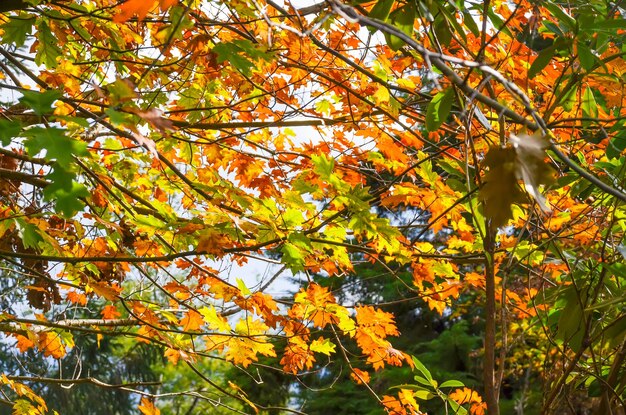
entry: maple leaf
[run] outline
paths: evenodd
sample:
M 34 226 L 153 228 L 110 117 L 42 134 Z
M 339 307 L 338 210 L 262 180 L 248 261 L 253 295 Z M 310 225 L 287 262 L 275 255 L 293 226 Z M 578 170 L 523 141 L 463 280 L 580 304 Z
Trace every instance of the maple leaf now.
M 168 130 L 171 130 L 173 127 L 173 123 L 169 120 L 163 117 L 163 112 L 157 109 L 149 109 L 144 111 L 142 110 L 132 110 L 133 114 L 134 113 L 146 121 L 155 128 L 162 133 L 164 133 Z
M 315 357 L 313 353 L 309 348 L 304 340 L 300 337 L 291 337 L 289 340 L 282 358 L 280 362 L 285 372 L 290 373 L 297 374 L 299 371 L 312 368 L 315 361 Z
M 142 397 L 139 405 L 138 406 L 139 411 L 144 415 L 160 415 L 160 411 L 154 404 L 151 400 L 145 397 Z
M 321 337 L 311 342 L 310 346 L 310 350 L 315 352 L 324 354 L 328 356 L 335 352 L 335 344 L 328 339 Z
M 121 291 L 120 287 L 114 284 L 110 285 L 103 283 L 92 281 L 88 285 L 95 293 L 101 297 L 105 298 L 107 300 L 113 301 L 117 299 L 117 297 Z
M 226 353 L 227 359 L 231 360 L 236 364 L 240 364 L 246 368 L 253 362 L 258 360 L 258 354 L 274 357 L 276 356 L 273 344 L 268 342 L 265 335 L 269 327 L 259 320 L 254 320 L 250 316 L 239 321 L 234 330 L 243 337 L 232 338 L 228 340 L 228 349 Z
M 105 320 L 120 318 L 121 314 L 114 305 L 106 305 L 101 312 L 102 315 Z
M 165 11 L 171 7 L 178 4 L 179 0 L 159 0 L 159 5 L 162 11 Z
M 17 338 L 17 348 L 23 353 L 29 349 L 35 346 L 35 343 L 27 337 L 18 334 L 13 335 Z
M 508 148 L 492 147 L 484 158 L 484 165 L 490 169 L 485 175 L 484 179 L 484 183 L 480 191 L 481 198 L 484 200 L 484 207 L 485 215 L 492 220 L 493 226 L 498 227 L 505 225 L 509 219 L 513 217 L 511 206 L 515 203 L 521 203 L 525 201 L 524 195 L 517 182 L 517 177 L 516 154 L 514 148 Z
M 184 331 L 194 331 L 199 330 L 204 323 L 203 315 L 193 310 L 189 310 L 180 321 L 180 325 L 182 326 Z
M 38 334 L 38 340 L 37 344 L 39 349 L 43 351 L 44 356 L 49 357 L 53 357 L 59 359 L 65 356 L 67 352 L 65 346 L 62 344 L 60 334 L 53 332 L 49 332 L 45 331 Z
M 370 381 L 370 374 L 367 372 L 357 368 L 353 368 L 352 370 L 351 377 L 357 384 L 369 383 Z
M 179 350 L 169 348 L 164 352 L 164 356 L 173 364 L 176 365 L 181 357 L 181 354 Z
M 217 314 L 217 312 L 214 307 L 210 305 L 211 306 L 199 308 L 198 311 L 202 316 L 204 320 L 208 325 L 210 329 L 221 332 L 226 333 L 230 332 L 230 326 L 225 318 Z
M 521 134 L 519 136 L 511 133 L 510 138 L 517 157 L 516 176 L 523 180 L 526 190 L 535 201 L 544 213 L 550 213 L 551 209 L 546 203 L 545 197 L 540 193 L 539 186 L 548 183 L 552 181 L 552 171 L 549 165 L 544 161 L 546 154 L 545 150 L 549 147 L 549 142 L 540 136 L 539 131 L 533 135 Z
M 87 297 L 82 293 L 78 293 L 74 291 L 72 291 L 67 294 L 66 298 L 73 303 L 80 305 L 84 305 L 83 306 L 87 304 Z
M 155 6 L 155 0 L 128 0 L 119 7 L 119 13 L 113 17 L 113 21 L 119 23 L 124 22 L 130 19 L 136 15 L 139 20 L 143 20 L 147 15 Z

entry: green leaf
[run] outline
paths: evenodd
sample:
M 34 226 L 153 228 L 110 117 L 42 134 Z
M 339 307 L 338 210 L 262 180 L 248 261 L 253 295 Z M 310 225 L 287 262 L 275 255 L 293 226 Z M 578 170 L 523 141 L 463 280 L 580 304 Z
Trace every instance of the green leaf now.
M 379 0 L 374 6 L 369 13 L 369 17 L 375 19 L 382 21 L 386 21 L 389 15 L 391 8 L 396 0 Z M 378 29 L 373 28 L 369 28 L 370 32 L 374 32 Z
M 474 18 L 469 11 L 465 10 L 462 11 L 463 17 L 463 22 L 464 24 L 476 38 L 480 36 L 480 31 L 478 27 Z
M 15 220 L 15 222 L 19 231 L 19 235 L 25 248 L 39 248 L 39 242 L 45 242 L 41 234 L 41 230 L 36 226 L 20 218 Z
M 335 160 L 331 157 L 329 157 L 323 154 L 315 155 L 315 154 L 310 157 L 314 165 L 314 172 L 318 174 L 322 178 L 326 178 L 330 177 L 333 173 L 335 164 Z
M 137 98 L 139 96 L 135 90 L 135 86 L 128 80 L 118 78 L 113 82 L 107 85 L 106 84 L 106 89 L 112 102 L 115 103 L 127 102 Z
M 444 44 L 448 47 L 453 35 L 453 30 L 463 41 L 467 41 L 467 37 L 466 34 L 467 28 L 461 25 L 458 21 L 457 13 L 460 11 L 454 8 L 454 16 L 448 9 L 449 5 L 436 2 L 434 3 L 442 17 L 442 21 L 440 22 L 435 21 L 435 25 L 440 27 L 435 27 L 435 31 L 439 37 L 440 32 L 446 32 L 445 36 L 446 38 Z
M 546 67 L 554 56 L 556 47 L 557 46 L 553 45 L 541 51 L 531 66 L 528 71 L 528 78 L 531 79 L 533 78 Z
M 241 41 L 235 41 L 233 42 L 225 42 L 219 43 L 213 47 L 212 52 L 216 54 L 218 63 L 222 63 L 227 62 L 240 71 L 243 75 L 249 75 L 251 71 L 251 68 L 255 66 L 254 62 L 246 58 L 249 56 L 256 59 L 268 56 L 265 53 L 248 44 L 251 42 Z
M 21 15 L 9 17 L 9 21 L 0 26 L 0 27 L 4 32 L 2 39 L 4 43 L 12 43 L 18 48 L 24 45 L 27 36 L 31 34 L 32 29 L 35 19 L 32 15 L 22 13 Z
M 25 131 L 24 135 L 29 138 L 25 141 L 25 145 L 30 155 L 34 156 L 42 150 L 46 151 L 45 159 L 54 160 L 62 167 L 67 169 L 71 165 L 73 156 L 83 156 L 88 155 L 86 143 L 71 138 L 65 135 L 65 130 L 53 127 L 48 128 L 34 127 Z
M 414 397 L 421 400 L 429 400 L 436 396 L 431 392 L 424 390 L 418 390 L 414 392 Z
M 115 126 L 119 126 L 124 124 L 130 120 L 129 114 L 123 113 L 115 110 L 111 108 L 107 108 L 104 112 L 108 115 L 109 119 L 110 122 Z
M 455 415 L 465 415 L 467 414 L 467 410 L 459 404 L 452 399 L 446 396 L 446 399 L 448 403 L 451 407 Z
M 43 190 L 44 200 L 49 201 L 55 201 L 57 211 L 67 218 L 72 217 L 77 211 L 81 211 L 85 205 L 80 198 L 87 198 L 90 194 L 85 186 L 75 181 L 76 175 L 60 166 L 57 162 L 53 167 L 53 171 L 45 177 L 52 182 Z
M 47 90 L 43 92 L 26 90 L 22 91 L 23 96 L 18 101 L 32 109 L 38 115 L 44 115 L 52 112 L 53 110 L 52 106 L 55 101 L 61 98 L 62 95 L 60 91 L 56 90 Z
M 414 380 L 420 384 L 421 384 L 430 388 L 432 388 L 432 386 L 431 381 L 421 376 L 417 375 L 415 375 L 414 378 Z
M 454 387 L 463 387 L 465 386 L 463 382 L 456 380 L 450 380 L 443 382 L 439 387 L 439 388 Z
M 389 17 L 389 23 L 393 25 L 397 29 L 404 33 L 409 37 L 411 37 L 413 33 L 416 14 L 416 6 L 414 2 L 410 2 L 404 6 L 395 10 Z M 385 33 L 385 38 L 389 47 L 395 51 L 399 50 L 405 43 L 405 41 L 396 36 Z
M 44 21 L 40 21 L 37 25 L 37 33 L 39 42 L 35 59 L 35 63 L 38 65 L 43 65 L 49 68 L 55 68 L 57 65 L 57 60 L 62 54 L 62 52 L 58 45 L 58 41 L 51 31 L 49 25 Z
M 581 308 L 581 304 L 584 304 L 584 294 L 581 290 L 580 294 L 574 286 L 569 286 L 563 290 L 561 298 L 564 299 L 565 307 L 561 310 L 558 325 L 558 330 L 555 337 L 568 343 L 571 348 L 576 352 L 582 347 L 583 336 L 585 331 L 585 314 Z
M 584 117 L 594 118 L 598 118 L 598 107 L 592 89 L 588 86 L 583 93 L 581 106 L 583 113 Z
M 83 185 L 74 181 L 70 190 L 68 191 L 60 190 L 50 196 L 50 200 L 55 200 L 55 203 L 57 211 L 67 218 L 71 218 L 77 211 L 82 211 L 85 205 L 80 198 L 87 198 L 90 194 L 86 187 Z
M 596 58 L 595 56 L 589 47 L 579 40 L 578 40 L 577 44 L 578 58 L 581 65 L 586 71 L 590 71 L 594 66 L 596 62 Z
M 305 254 L 296 245 L 286 242 L 281 249 L 282 255 L 282 262 L 290 268 L 293 272 L 304 271 Z
M 571 111 L 577 101 L 578 92 L 578 88 L 576 84 L 566 92 L 562 99 L 562 105 L 565 110 L 570 111 Z
M 547 1 L 542 4 L 558 21 L 566 26 L 571 30 L 574 30 L 576 26 L 576 20 L 565 12 L 562 7 L 554 2 Z
M 426 121 L 426 129 L 429 131 L 436 131 L 446 120 L 451 110 L 454 96 L 454 88 L 448 88 L 447 90 L 440 92 L 432 99 L 427 108 Z
M 432 39 L 433 33 L 436 39 L 433 39 L 433 42 L 441 44 L 445 46 L 449 46 L 452 39 L 453 35 L 448 22 L 443 15 L 438 14 L 433 23 L 432 24 L 433 31 L 430 34 Z
M 618 29 L 626 29 L 626 20 L 622 19 L 611 19 L 602 21 L 595 22 L 581 29 L 584 31 L 592 32 L 603 31 L 612 31 Z
M 76 174 L 73 173 L 60 166 L 57 162 L 53 166 L 53 170 L 45 178 L 51 182 L 44 190 L 44 194 L 61 190 L 70 191 L 72 188 L 72 182 L 76 179 Z
M 251 292 L 247 287 L 244 282 L 241 278 L 236 278 L 237 286 L 241 292 L 244 296 L 248 296 L 251 295 Z
M 0 144 L 4 146 L 10 145 L 13 139 L 19 135 L 22 129 L 21 125 L 18 121 L 14 121 L 5 119 L 0 119 Z
M 310 350 L 317 353 L 321 353 L 329 356 L 335 352 L 336 345 L 328 339 L 319 339 L 313 341 L 310 346 Z
M 432 376 L 430 372 L 417 357 L 413 356 L 412 355 L 412 360 L 416 369 L 430 382 L 433 380 Z
M 616 134 L 609 142 L 606 148 L 606 156 L 610 159 L 618 158 L 621 154 L 626 148 L 626 131 L 622 130 L 622 131 Z

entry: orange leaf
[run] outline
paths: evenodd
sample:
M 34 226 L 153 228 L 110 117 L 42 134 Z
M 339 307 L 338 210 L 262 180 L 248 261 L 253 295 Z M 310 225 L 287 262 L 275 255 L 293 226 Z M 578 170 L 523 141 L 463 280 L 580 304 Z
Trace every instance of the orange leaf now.
M 17 334 L 15 336 L 17 339 L 17 343 L 16 345 L 19 350 L 23 353 L 29 349 L 35 346 L 35 343 L 28 338 L 24 336 Z
M 175 365 L 177 364 L 181 356 L 181 354 L 179 350 L 169 348 L 165 351 L 164 355 L 169 361 Z
M 53 357 L 59 359 L 65 356 L 66 352 L 66 348 L 61 342 L 60 335 L 56 333 L 52 332 L 43 332 L 39 334 L 38 345 L 39 349 L 43 351 L 45 357 Z
M 67 294 L 66 298 L 70 301 L 75 304 L 81 305 L 83 306 L 87 304 L 87 299 L 85 295 L 81 293 L 79 293 L 72 291 Z
M 121 290 L 121 288 L 115 285 L 110 286 L 105 283 L 94 282 L 90 282 L 89 287 L 99 296 L 111 301 L 116 300 L 118 295 Z
M 118 312 L 115 306 L 111 305 L 106 305 L 101 312 L 102 315 L 105 320 L 114 319 L 115 319 L 121 316 L 120 312 Z
M 136 14 L 139 20 L 143 20 L 151 9 L 154 8 L 154 0 L 129 0 L 120 6 L 120 13 L 116 15 L 113 19 L 114 22 L 125 22 L 132 18 Z M 172 0 L 168 0 L 169 3 Z
M 159 0 L 159 5 L 162 11 L 165 11 L 171 7 L 177 4 L 178 4 L 178 0 Z
M 357 384 L 368 383 L 369 383 L 370 379 L 370 376 L 368 372 L 355 368 L 354 368 L 352 374 L 351 372 L 351 377 Z
M 142 396 L 140 404 L 138 407 L 139 411 L 144 415 L 160 415 L 160 411 L 159 409 L 155 407 L 154 403 L 149 400 L 148 398 Z
M 199 329 L 204 322 L 203 316 L 199 313 L 193 310 L 189 310 L 181 320 L 180 323 L 183 327 L 183 331 L 195 331 Z

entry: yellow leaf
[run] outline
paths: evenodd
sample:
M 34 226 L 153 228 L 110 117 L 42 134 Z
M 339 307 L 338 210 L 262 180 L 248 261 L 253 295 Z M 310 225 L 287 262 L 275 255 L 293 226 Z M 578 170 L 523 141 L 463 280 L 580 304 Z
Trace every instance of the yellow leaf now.
M 251 295 L 251 291 L 247 288 L 243 280 L 239 278 L 237 278 L 236 281 L 237 281 L 237 285 L 240 290 L 244 296 L 248 296 Z
M 398 85 L 399 86 L 407 89 L 414 90 L 416 89 L 416 85 L 415 84 L 412 80 L 404 78 L 400 78 L 396 81 Z
M 203 316 L 204 320 L 208 325 L 211 330 L 222 332 L 230 332 L 230 326 L 227 321 L 224 317 L 218 315 L 214 307 L 212 306 L 199 308 L 198 312 Z
M 310 345 L 310 350 L 315 352 L 324 354 L 330 357 L 330 354 L 335 352 L 335 344 L 328 339 L 321 337 L 313 341 Z
M 388 103 L 390 98 L 389 90 L 384 86 L 380 85 L 375 93 L 374 93 L 373 97 L 375 102 L 379 105 L 384 103 Z

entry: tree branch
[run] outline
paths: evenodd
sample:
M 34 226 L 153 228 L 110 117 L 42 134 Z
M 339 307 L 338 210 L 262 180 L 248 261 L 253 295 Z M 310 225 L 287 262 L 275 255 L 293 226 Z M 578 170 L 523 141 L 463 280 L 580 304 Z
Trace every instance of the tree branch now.
M 30 5 L 24 0 L 4 0 L 0 2 L 0 13 L 10 12 L 11 11 L 22 10 L 26 9 Z
M 75 384 L 82 384 L 89 383 L 103 388 L 112 389 L 116 389 L 141 386 L 157 386 L 161 385 L 161 382 L 135 382 L 120 384 L 109 384 L 92 377 L 73 379 L 63 379 L 29 376 L 6 376 L 9 380 L 21 382 L 36 382 L 60 384 L 72 386 Z
M 549 134 L 545 121 L 537 115 L 530 105 L 528 98 L 515 84 L 509 81 L 498 71 L 486 64 L 457 58 L 428 50 L 409 36 L 395 27 L 359 14 L 351 7 L 333 0 L 332 4 L 336 13 L 349 20 L 357 22 L 363 26 L 373 27 L 383 32 L 400 38 L 409 46 L 423 56 L 426 62 L 440 70 L 442 74 L 468 96 L 473 98 L 512 120 L 514 122 L 522 125 L 532 130 L 542 130 L 545 134 Z M 474 68 L 492 76 L 509 90 L 513 95 L 518 97 L 536 121 L 532 121 L 508 107 L 474 89 L 450 67 L 448 63 L 470 68 Z M 626 202 L 626 194 L 621 190 L 608 185 L 595 176 L 578 165 L 563 153 L 554 141 L 550 139 L 550 149 L 555 155 L 559 159 L 583 178 L 595 185 L 604 192 Z

